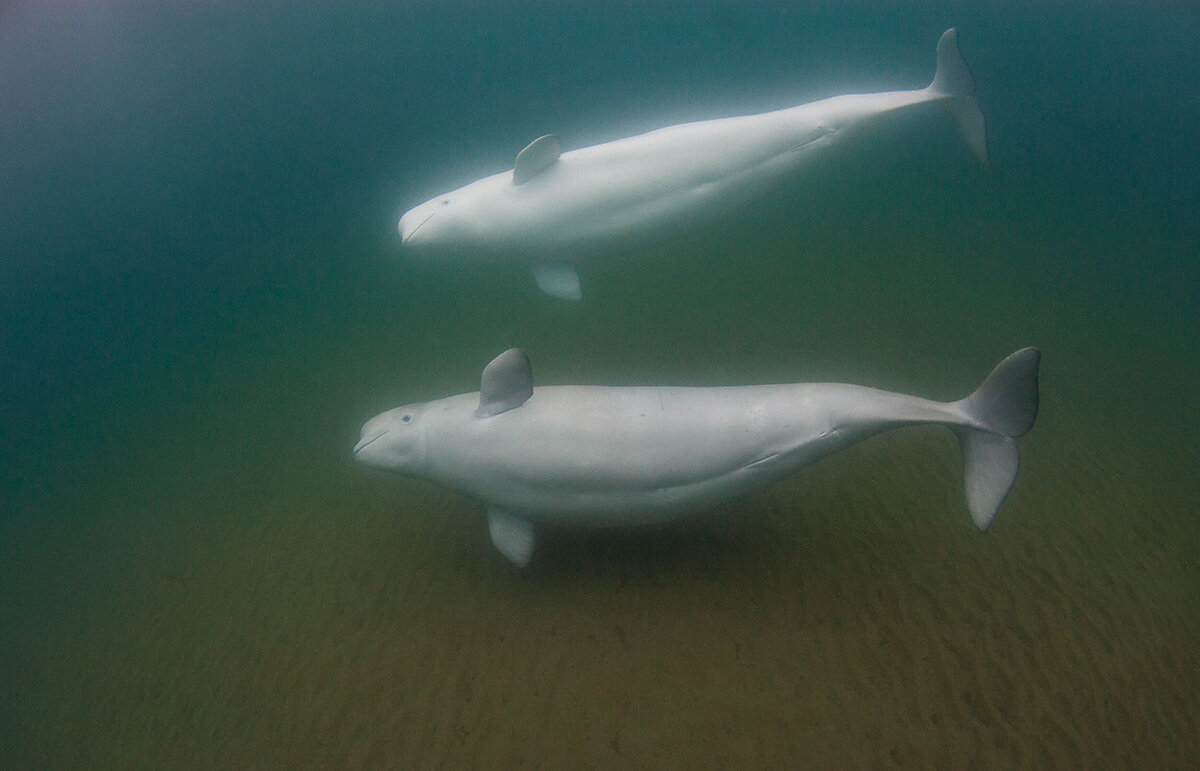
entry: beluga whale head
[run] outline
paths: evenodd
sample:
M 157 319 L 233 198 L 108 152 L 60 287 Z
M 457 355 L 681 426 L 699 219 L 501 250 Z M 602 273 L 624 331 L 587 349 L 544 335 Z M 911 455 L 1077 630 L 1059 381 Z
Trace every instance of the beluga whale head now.
M 417 475 L 422 473 L 426 465 L 426 404 L 413 404 L 396 408 L 377 415 L 363 426 L 361 438 L 354 448 L 354 458 L 365 465 L 405 475 Z
M 398 222 L 403 246 L 422 252 L 468 254 L 466 253 L 520 255 L 524 260 L 530 252 L 553 251 L 556 233 L 569 235 L 570 230 L 546 213 L 555 209 L 564 191 L 555 192 L 541 183 L 557 162 L 561 152 L 560 142 L 555 135 L 546 135 L 536 140 L 518 153 L 512 170 L 494 174 L 433 198 L 405 212 Z M 540 184 L 530 185 L 536 179 Z
M 403 247 L 423 252 L 448 250 L 468 246 L 475 240 L 472 236 L 474 230 L 469 203 L 463 200 L 464 196 L 451 193 L 436 197 L 405 212 L 399 221 L 399 230 Z

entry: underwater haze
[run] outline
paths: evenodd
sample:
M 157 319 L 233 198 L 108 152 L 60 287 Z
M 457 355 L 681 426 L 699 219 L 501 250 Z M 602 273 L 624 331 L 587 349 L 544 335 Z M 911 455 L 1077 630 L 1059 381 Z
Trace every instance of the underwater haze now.
M 336 3 L 30 0 L 0 6 L 0 766 L 6 768 L 1030 768 L 1200 768 L 1200 192 L 1200 6 L 1194 3 L 350 2 Z M 528 570 L 517 570 L 492 549 L 479 504 L 427 483 L 357 466 L 351 452 L 364 420 L 391 406 L 477 390 L 482 366 L 509 346 L 528 351 L 537 383 L 723 385 L 815 381 L 851 382 L 948 400 L 966 395 L 1003 356 L 1030 344 L 1042 350 L 1040 419 L 1021 443 L 1022 471 L 989 531 L 978 532 L 967 513 L 958 448 L 949 433 L 914 427 L 868 440 L 745 499 L 676 525 L 636 532 L 547 531 Z M 937 108 L 887 119 L 858 144 L 733 215 L 581 267 L 585 296 L 575 304 L 540 294 L 525 266 L 408 261 L 395 227 L 402 210 L 505 168 L 532 138 L 555 132 L 568 150 L 690 120 L 763 112 L 843 93 L 920 88 L 932 79 L 938 35 L 955 26 L 988 122 L 990 167 L 981 166 Z

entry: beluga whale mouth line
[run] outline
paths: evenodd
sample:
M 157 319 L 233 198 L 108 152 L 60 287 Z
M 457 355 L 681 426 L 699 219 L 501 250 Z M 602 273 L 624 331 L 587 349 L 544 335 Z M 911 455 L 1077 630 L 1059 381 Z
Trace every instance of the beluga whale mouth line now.
M 401 241 L 402 245 L 407 245 L 411 239 L 437 212 L 431 212 L 424 217 L 418 225 L 405 233 L 404 218 L 401 219 L 399 226 L 402 236 Z
M 771 112 L 680 124 L 613 141 L 564 152 L 559 138 L 551 133 L 538 138 L 517 154 L 512 170 L 488 176 L 410 209 L 399 219 L 404 248 L 436 252 L 443 260 L 504 259 L 530 264 L 541 291 L 563 299 L 576 300 L 583 296 L 576 261 L 637 248 L 647 242 L 729 214 L 764 195 L 784 181 L 798 176 L 830 148 L 854 145 L 864 129 L 886 125 L 885 116 L 923 104 L 938 104 L 953 118 L 967 147 L 987 165 L 986 124 L 976 99 L 975 80 L 959 49 L 956 30 L 948 29 L 937 43 L 934 79 L 925 88 L 865 94 L 846 94 Z
M 363 450 L 376 441 L 383 437 L 388 432 L 384 431 L 369 437 L 365 436 L 360 439 L 356 444 L 353 453 L 357 456 L 359 452 Z
M 964 464 L 967 507 L 976 526 L 985 531 L 1014 483 L 1019 465 L 1017 439 L 1031 429 L 1038 413 L 1039 350 L 1025 347 L 1001 361 L 975 392 L 958 401 L 942 402 L 857 385 L 818 383 L 721 387 L 640 387 L 534 386 L 529 358 L 519 349 L 506 350 L 484 368 L 479 391 L 393 409 L 367 421 L 354 458 L 367 466 L 428 480 L 485 503 L 492 542 L 503 555 L 522 568 L 533 556 L 536 523 L 591 527 L 621 527 L 666 522 L 738 499 L 826 456 L 888 430 L 920 424 L 944 425 L 958 437 Z

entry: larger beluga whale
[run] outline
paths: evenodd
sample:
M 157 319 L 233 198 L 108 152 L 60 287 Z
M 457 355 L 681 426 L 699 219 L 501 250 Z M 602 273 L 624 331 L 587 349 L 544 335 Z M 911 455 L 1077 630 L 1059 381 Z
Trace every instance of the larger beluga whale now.
M 722 216 L 799 173 L 807 163 L 836 147 L 852 143 L 855 136 L 888 114 L 926 103 L 940 104 L 952 115 L 966 144 L 984 163 L 987 159 L 985 121 L 976 101 L 974 79 L 960 52 L 955 29 L 949 29 L 938 42 L 936 74 L 928 87 L 914 90 L 842 95 L 769 113 L 680 124 L 616 141 L 564 152 L 556 135 L 539 137 L 517 155 L 513 170 L 493 175 L 434 198 L 404 213 L 398 225 L 404 247 L 445 259 L 496 258 L 531 262 L 539 288 L 553 296 L 579 300 L 582 292 L 575 260 L 639 243 L 648 238 Z
M 734 500 L 837 451 L 891 429 L 918 424 L 942 424 L 957 434 L 964 459 L 968 508 L 977 527 L 986 530 L 1013 483 L 1020 463 L 1016 439 L 1032 428 L 1038 409 L 1039 350 L 1027 347 L 1002 360 L 976 391 L 960 401 L 942 402 L 855 385 L 817 383 L 728 387 L 646 387 L 534 386 L 529 358 L 517 348 L 501 353 L 483 371 L 480 391 L 392 409 L 367 421 L 353 453 L 367 466 L 427 479 L 485 503 L 494 546 L 517 566 L 528 564 L 535 545 L 534 522 L 614 528 L 664 522 Z

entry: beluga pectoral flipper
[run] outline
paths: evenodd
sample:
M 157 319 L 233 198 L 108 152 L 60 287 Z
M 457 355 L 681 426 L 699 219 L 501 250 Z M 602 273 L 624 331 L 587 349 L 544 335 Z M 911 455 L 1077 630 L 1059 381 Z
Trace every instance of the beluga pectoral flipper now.
M 914 90 L 844 95 L 762 114 L 685 123 L 602 144 L 563 152 L 559 138 L 551 134 L 538 138 L 518 153 L 512 170 L 495 174 L 434 198 L 406 212 L 398 222 L 403 246 L 412 254 L 424 253 L 446 261 L 499 258 L 532 265 L 537 284 L 545 293 L 575 301 L 583 297 L 575 262 L 636 247 L 644 242 L 725 216 L 784 181 L 801 175 L 810 162 L 835 147 L 853 146 L 859 133 L 886 125 L 883 116 L 924 103 L 941 103 L 954 118 L 966 145 L 986 164 L 986 127 L 975 96 L 975 81 L 960 52 L 955 29 L 949 29 L 937 44 L 937 71 L 929 86 Z
M 942 402 L 855 385 L 814 383 L 706 388 L 678 387 L 534 386 L 528 357 L 517 348 L 504 352 L 485 368 L 479 391 L 386 411 L 365 423 L 354 457 L 369 466 L 429 480 L 485 503 L 492 542 L 513 563 L 524 567 L 534 555 L 536 523 L 600 527 L 632 526 L 673 520 L 742 497 L 830 454 L 888 430 L 919 424 L 944 425 L 957 435 L 962 449 L 968 507 L 975 525 L 986 530 L 1013 485 L 1020 462 L 1016 439 L 1029 431 L 1037 417 L 1039 350 L 1026 347 L 1002 361 L 975 392 L 960 401 Z

